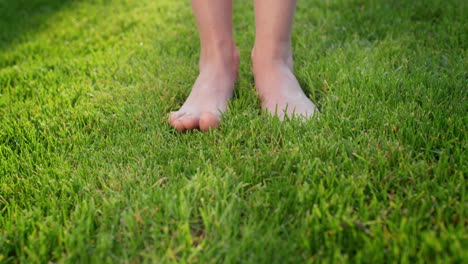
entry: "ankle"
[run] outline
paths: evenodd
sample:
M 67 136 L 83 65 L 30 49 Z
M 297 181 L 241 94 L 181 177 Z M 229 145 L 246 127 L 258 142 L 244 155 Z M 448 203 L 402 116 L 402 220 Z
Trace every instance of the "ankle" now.
M 292 52 L 289 44 L 281 45 L 262 45 L 256 44 L 251 54 L 254 71 L 264 69 L 268 69 L 280 67 L 287 67 L 292 71 L 293 65 Z
M 209 65 L 213 65 L 217 67 L 221 67 L 223 69 L 228 69 L 237 71 L 238 66 L 239 62 L 239 54 L 236 46 L 233 41 L 214 41 L 208 44 L 202 45 L 199 64 L 200 68 L 204 68 Z

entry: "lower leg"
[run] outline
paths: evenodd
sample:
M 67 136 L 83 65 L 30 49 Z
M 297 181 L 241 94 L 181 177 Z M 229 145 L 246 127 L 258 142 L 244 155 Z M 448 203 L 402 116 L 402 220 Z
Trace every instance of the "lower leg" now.
M 294 114 L 309 118 L 316 110 L 315 105 L 309 100 L 302 90 L 296 78 L 293 73 L 293 65 L 291 43 L 291 32 L 296 4 L 296 0 L 255 0 L 256 39 L 254 48 L 252 54 L 254 73 L 257 91 L 262 101 L 262 107 L 274 115 L 278 115 L 282 120 L 285 115 L 290 116 Z
M 191 0 L 192 7 L 195 15 L 200 36 L 201 51 L 199 65 L 200 73 L 195 83 L 189 96 L 179 111 L 171 113 L 168 122 L 178 130 L 199 129 L 205 131 L 212 127 L 218 126 L 221 115 L 226 109 L 228 101 L 232 96 L 234 84 L 237 77 L 238 57 L 237 49 L 234 44 L 232 30 L 232 0 Z

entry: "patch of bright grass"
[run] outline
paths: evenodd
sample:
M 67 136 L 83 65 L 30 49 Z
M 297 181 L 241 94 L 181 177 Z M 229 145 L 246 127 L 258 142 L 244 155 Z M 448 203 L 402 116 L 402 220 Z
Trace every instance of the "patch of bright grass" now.
M 466 22 L 467 4 L 460 0 L 441 1 L 367 0 L 299 1 L 293 39 L 296 73 L 303 87 L 321 109 L 320 119 L 306 122 L 289 121 L 282 123 L 262 115 L 252 82 L 249 59 L 254 35 L 252 2 L 235 0 L 235 38 L 241 49 L 242 65 L 234 99 L 220 129 L 204 133 L 197 132 L 177 133 L 166 124 L 166 114 L 182 104 L 197 73 L 198 37 L 188 1 L 165 0 L 92 0 L 70 1 L 48 0 L 0 0 L 0 262 L 65 263 L 211 262 L 282 263 L 288 262 L 443 263 L 461 263 L 467 259 L 467 199 L 466 195 L 467 153 L 467 97 L 466 48 L 468 27 Z

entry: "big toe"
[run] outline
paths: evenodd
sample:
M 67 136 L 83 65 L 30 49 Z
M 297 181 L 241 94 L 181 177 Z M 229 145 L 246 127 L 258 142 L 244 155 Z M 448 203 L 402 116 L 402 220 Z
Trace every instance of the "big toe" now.
M 205 131 L 207 131 L 211 129 L 219 126 L 219 117 L 210 112 L 206 112 L 201 115 L 199 124 L 200 130 Z
M 263 109 L 272 116 L 275 117 L 279 118 L 279 120 L 283 121 L 285 118 L 285 112 L 287 112 L 288 107 L 286 106 L 283 107 L 281 104 L 281 106 L 277 104 L 263 104 Z
M 312 118 L 318 110 L 316 106 L 311 102 L 309 102 L 303 106 L 297 113 L 297 114 L 303 118 L 308 119 Z

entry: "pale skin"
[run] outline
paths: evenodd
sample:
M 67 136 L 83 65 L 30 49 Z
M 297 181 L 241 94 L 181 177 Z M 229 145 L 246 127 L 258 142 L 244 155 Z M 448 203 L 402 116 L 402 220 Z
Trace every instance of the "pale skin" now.
M 232 19 L 232 0 L 191 0 L 200 36 L 201 49 L 199 65 L 200 73 L 187 100 L 179 110 L 170 114 L 169 123 L 179 131 L 198 129 L 205 131 L 219 126 L 222 115 L 227 109 L 228 102 L 232 97 L 239 64 L 239 54 L 233 40 Z M 291 44 L 291 32 L 296 4 L 296 0 L 254 0 L 256 36 L 255 43 L 252 53 L 253 70 L 255 81 L 256 90 L 262 102 L 262 108 L 272 115 L 277 116 L 282 120 L 286 117 L 300 117 L 305 119 L 309 118 L 317 111 L 315 106 L 302 90 L 293 72 L 293 64 Z

